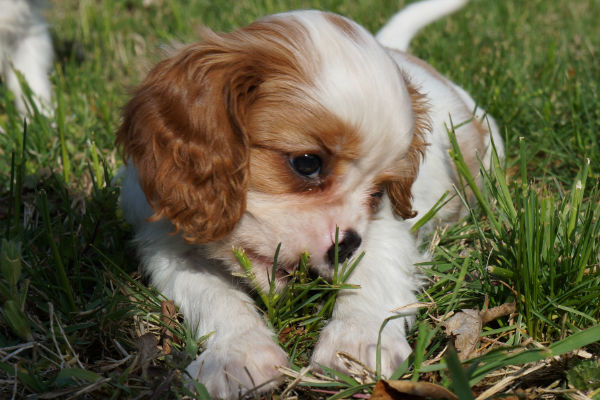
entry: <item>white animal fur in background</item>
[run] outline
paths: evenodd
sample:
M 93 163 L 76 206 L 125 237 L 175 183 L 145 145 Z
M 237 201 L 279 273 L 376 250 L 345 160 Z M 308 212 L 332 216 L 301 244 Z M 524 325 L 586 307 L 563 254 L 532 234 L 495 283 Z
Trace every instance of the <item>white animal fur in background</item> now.
M 32 111 L 24 96 L 20 83 L 14 71 L 20 71 L 33 93 L 33 98 L 39 111 L 47 115 L 52 115 L 51 99 L 52 95 L 51 86 L 48 76 L 51 70 L 53 61 L 53 50 L 50 36 L 45 22 L 42 16 L 43 3 L 38 0 L 0 0 L 0 74 L 4 83 L 14 95 L 16 106 L 21 115 L 27 115 Z

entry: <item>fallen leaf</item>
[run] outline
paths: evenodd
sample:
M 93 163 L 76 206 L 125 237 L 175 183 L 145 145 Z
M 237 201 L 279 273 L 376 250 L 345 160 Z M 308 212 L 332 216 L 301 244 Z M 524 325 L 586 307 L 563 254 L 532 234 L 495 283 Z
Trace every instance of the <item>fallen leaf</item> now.
M 463 361 L 469 358 L 472 354 L 476 352 L 476 347 L 479 340 L 479 337 L 483 324 L 478 310 L 470 309 L 463 309 L 461 312 L 457 313 L 442 324 L 446 330 L 446 335 L 455 337 L 454 343 L 459 359 Z
M 515 312 L 515 303 L 507 303 L 500 306 L 480 311 L 475 309 L 464 309 L 454 315 L 442 324 L 446 331 L 446 335 L 454 337 L 454 343 L 458 356 L 462 362 L 477 354 L 476 348 L 479 341 L 480 335 L 483 325 L 495 319 Z
M 379 380 L 375 386 L 372 394 L 369 400 L 417 400 L 429 398 L 437 399 L 459 400 L 456 395 L 443 387 L 429 382 L 416 382 L 401 380 Z
M 298 337 L 304 335 L 305 331 L 304 327 L 298 326 L 289 326 L 291 327 L 284 328 L 280 333 L 278 337 L 279 342 L 282 343 L 287 343 L 290 338 Z
M 146 333 L 138 338 L 136 344 L 139 351 L 138 355 L 138 359 L 142 369 L 142 375 L 147 379 L 147 373 L 151 363 L 160 353 L 160 351 L 158 348 L 158 341 L 155 336 L 151 333 Z

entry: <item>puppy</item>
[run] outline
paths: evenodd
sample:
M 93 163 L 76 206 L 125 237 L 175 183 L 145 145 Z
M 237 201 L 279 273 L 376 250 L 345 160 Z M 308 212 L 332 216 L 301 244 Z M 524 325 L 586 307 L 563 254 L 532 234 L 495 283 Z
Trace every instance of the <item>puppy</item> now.
M 335 353 L 343 350 L 374 368 L 379 327 L 395 308 L 415 302 L 420 280 L 414 264 L 424 260 L 410 231 L 417 217 L 430 209 L 458 181 L 448 150 L 447 125 L 466 122 L 455 132 L 464 156 L 474 175 L 479 171 L 478 157 L 487 166 L 490 162 L 492 118 L 484 121 L 470 96 L 419 59 L 404 53 L 411 37 L 425 24 L 456 9 L 463 1 L 436 0 L 419 3 L 400 13 L 379 33 L 381 43 L 359 25 L 340 16 L 318 11 L 298 11 L 269 16 L 229 34 L 204 33 L 203 41 L 184 48 L 154 68 L 125 107 L 117 141 L 127 160 L 122 182 L 121 205 L 128 221 L 133 225 L 139 257 L 154 286 L 178 304 L 188 324 L 198 336 L 212 332 L 201 355 L 187 368 L 189 373 L 205 385 L 213 397 L 232 398 L 260 384 L 263 391 L 278 385 L 276 366 L 287 365 L 287 359 L 235 273 L 243 272 L 231 249 L 243 249 L 252 262 L 257 283 L 266 291 L 275 251 L 281 242 L 276 280 L 279 289 L 297 265 L 301 253 L 309 252 L 311 268 L 324 277 L 332 277 L 335 233 L 339 226 L 339 257 L 341 261 L 365 251 L 365 255 L 349 280 L 361 288 L 340 293 L 331 320 L 322 332 L 312 358 L 313 363 L 344 370 Z M 383 332 L 381 344 L 382 373 L 389 376 L 411 351 L 405 337 L 405 318 L 390 320 Z M 442 222 L 456 220 L 464 210 L 458 199 L 447 204 L 436 217 Z M 494 131 L 495 145 L 501 149 L 501 140 Z
M 31 114 L 31 105 L 27 104 L 18 78 L 15 71 L 20 71 L 33 93 L 33 99 L 38 110 L 46 115 L 51 115 L 51 85 L 48 77 L 53 61 L 53 50 L 50 36 L 41 14 L 42 2 L 37 0 L 0 0 L 0 75 L 9 90 L 13 92 L 15 99 L 15 106 L 22 115 Z

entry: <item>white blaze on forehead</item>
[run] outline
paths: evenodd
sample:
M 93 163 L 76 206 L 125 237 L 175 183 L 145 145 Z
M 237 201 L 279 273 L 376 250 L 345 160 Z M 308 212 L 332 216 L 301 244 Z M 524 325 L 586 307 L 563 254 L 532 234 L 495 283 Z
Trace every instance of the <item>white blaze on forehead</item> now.
M 296 19 L 304 26 L 310 37 L 311 47 L 305 51 L 315 52 L 317 57 L 309 57 L 321 64 L 316 68 L 317 74 L 312 78 L 315 88 L 310 91 L 314 99 L 350 126 L 357 129 L 364 141 L 364 150 L 363 163 L 367 166 L 380 166 L 405 153 L 411 141 L 414 127 L 414 122 L 410 97 L 401 74 L 393 60 L 366 30 L 357 24 L 340 16 L 314 11 L 300 11 L 280 15 Z M 348 26 L 350 31 L 333 22 L 336 19 Z

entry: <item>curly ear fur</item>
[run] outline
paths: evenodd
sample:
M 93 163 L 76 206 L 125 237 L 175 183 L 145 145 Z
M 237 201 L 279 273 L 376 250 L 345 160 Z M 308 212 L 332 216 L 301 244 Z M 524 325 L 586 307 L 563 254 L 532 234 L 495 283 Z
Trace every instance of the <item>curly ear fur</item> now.
M 228 111 L 226 72 L 222 69 L 206 67 L 205 52 L 193 47 L 188 47 L 172 58 L 158 64 L 125 107 L 123 122 L 117 134 L 117 144 L 123 146 L 124 155 L 132 160 L 137 167 L 141 186 L 155 213 L 151 220 L 167 217 L 188 241 L 204 242 L 222 238 L 241 217 L 245 207 L 245 193 L 247 185 L 247 135 Z
M 302 45 L 289 39 L 301 37 L 297 27 L 287 27 L 287 32 L 275 21 L 255 23 L 243 29 L 227 34 L 215 34 L 207 29 L 204 33 L 204 41 L 181 49 L 173 56 L 159 63 L 140 86 L 124 109 L 122 125 L 117 133 L 117 145 L 122 146 L 125 160 L 131 159 L 137 168 L 142 189 L 155 212 L 151 219 L 168 218 L 188 242 L 203 243 L 221 239 L 231 231 L 244 213 L 249 182 L 249 134 L 245 129 L 246 115 L 262 82 L 272 75 L 298 76 L 297 61 L 291 49 Z
M 395 177 L 384 184 L 386 190 L 390 198 L 394 210 L 396 214 L 405 219 L 416 217 L 416 213 L 412 208 L 412 185 L 417 177 L 420 165 L 424 155 L 426 146 L 428 145 L 425 141 L 425 133 L 431 129 L 427 114 L 427 105 L 425 97 L 405 79 L 410 97 L 415 118 L 415 124 L 413 137 L 406 156 L 402 159 L 397 169 Z

